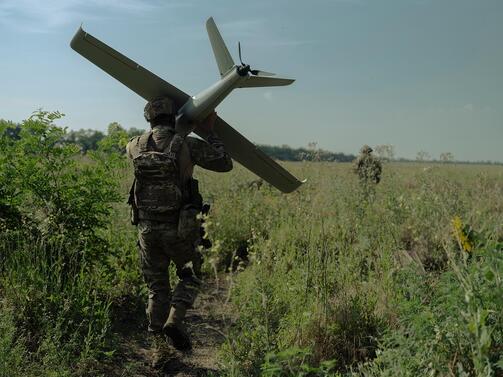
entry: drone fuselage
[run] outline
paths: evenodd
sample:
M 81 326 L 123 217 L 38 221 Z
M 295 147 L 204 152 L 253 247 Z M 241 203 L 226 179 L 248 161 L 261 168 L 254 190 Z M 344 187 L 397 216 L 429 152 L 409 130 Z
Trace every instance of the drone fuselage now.
M 249 78 L 248 74 L 244 76 L 239 74 L 237 66 L 234 66 L 218 81 L 208 88 L 189 98 L 185 104 L 179 109 L 178 114 L 184 121 L 192 123 L 201 121 L 206 117 L 236 88 L 242 85 L 243 82 Z

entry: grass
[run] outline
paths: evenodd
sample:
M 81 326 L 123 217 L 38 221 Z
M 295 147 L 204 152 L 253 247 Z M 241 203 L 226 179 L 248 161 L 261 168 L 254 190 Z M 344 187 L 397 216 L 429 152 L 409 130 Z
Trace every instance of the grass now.
M 235 274 L 231 300 L 238 313 L 238 319 L 221 355 L 229 376 L 259 375 L 267 371 L 275 355 L 291 354 L 291 350 L 301 350 L 302 358 L 291 357 L 299 362 L 297 371 L 290 365 L 287 372 L 280 368 L 277 375 L 298 375 L 306 365 L 316 369 L 328 360 L 333 361 L 331 373 L 363 373 L 378 375 L 385 352 L 397 351 L 390 339 L 401 333 L 404 320 L 409 324 L 422 315 L 416 306 L 408 318 L 401 310 L 402 305 L 408 308 L 411 292 L 404 292 L 402 275 L 407 271 L 417 278 L 412 288 L 426 311 L 437 311 L 437 301 L 429 303 L 428 291 L 438 294 L 439 303 L 446 299 L 437 291 L 441 285 L 454 296 L 443 310 L 451 316 L 443 319 L 431 317 L 429 326 L 442 326 L 455 318 L 460 319 L 457 332 L 451 334 L 458 343 L 458 349 L 443 349 L 438 355 L 443 363 L 454 363 L 455 367 L 469 374 L 483 375 L 481 357 L 490 373 L 498 373 L 501 351 L 498 345 L 502 327 L 501 316 L 495 316 L 486 332 L 492 334 L 474 357 L 473 348 L 478 340 L 463 335 L 476 323 L 487 327 L 488 316 L 483 319 L 484 310 L 494 313 L 502 312 L 501 302 L 484 295 L 466 318 L 462 315 L 466 310 L 461 282 L 475 279 L 471 271 L 501 263 L 502 219 L 502 167 L 400 165 L 386 165 L 382 183 L 371 197 L 362 189 L 346 164 L 301 163 L 286 165 L 298 176 L 308 176 L 308 184 L 297 192 L 286 197 L 269 188 L 252 190 L 235 183 L 251 179 L 244 170 L 233 173 L 244 178 L 225 183 L 230 189 L 211 187 L 211 182 L 201 185 L 221 195 L 214 200 L 217 210 L 212 221 L 217 225 L 214 233 L 219 240 L 219 257 L 228 260 L 238 244 L 247 244 L 249 264 L 245 271 Z M 462 219 L 474 239 L 474 248 L 465 264 L 460 256 L 467 254 L 458 244 L 452 223 L 455 217 Z M 383 375 L 406 374 L 409 366 L 415 375 L 410 355 L 403 351 L 400 368 L 383 371 Z M 502 288 L 483 279 L 483 275 L 478 284 L 482 292 L 503 296 Z M 446 375 L 450 372 L 438 364 L 428 367 L 432 359 L 425 358 L 425 370 Z M 426 330 L 419 339 L 409 343 L 418 358 L 421 350 L 416 346 L 433 335 Z M 500 276 L 493 272 L 487 276 Z
M 206 224 L 214 246 L 205 252 L 205 271 L 208 276 L 226 270 L 231 281 L 229 307 L 236 319 L 220 352 L 223 376 L 319 376 L 358 375 L 375 376 L 458 375 L 497 376 L 503 374 L 503 220 L 503 167 L 495 166 L 424 164 L 385 164 L 381 183 L 376 187 L 361 187 L 349 164 L 314 162 L 285 163 L 296 176 L 309 179 L 299 190 L 286 196 L 265 184 L 250 184 L 256 178 L 239 165 L 228 175 L 195 170 L 205 198 L 213 205 Z M 139 270 L 134 228 L 130 226 L 125 198 L 131 178 L 131 168 L 122 161 L 79 160 L 69 150 L 66 156 L 53 156 L 47 161 L 62 168 L 52 176 L 30 179 L 43 161 L 35 154 L 21 166 L 34 173 L 25 177 L 31 186 L 23 186 L 22 176 L 17 178 L 17 190 L 8 184 L 16 175 L 0 168 L 1 191 L 19 211 L 11 211 L 12 220 L 1 223 L 0 254 L 0 376 L 93 376 L 105 374 L 101 366 L 113 357 L 119 341 L 112 336 L 112 326 L 125 311 L 141 316 L 138 304 L 146 293 Z M 75 226 L 63 226 L 69 218 Z M 67 181 L 69 169 L 74 184 Z

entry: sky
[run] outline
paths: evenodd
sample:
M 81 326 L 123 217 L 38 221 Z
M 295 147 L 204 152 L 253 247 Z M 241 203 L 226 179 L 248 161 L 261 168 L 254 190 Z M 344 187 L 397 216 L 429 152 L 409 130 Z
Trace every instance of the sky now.
M 503 0 L 270 0 L 238 1 L 218 0 L 0 0 L 0 118 L 20 122 L 38 108 L 61 111 L 67 115 L 57 124 L 73 129 L 87 128 L 106 130 L 108 124 L 116 121 L 125 127 L 148 128 L 143 116 L 144 100 L 73 51 L 68 44 L 80 25 L 88 32 L 186 92 L 194 95 L 220 79 L 205 28 L 206 18 L 213 16 L 233 57 L 237 61 L 237 42 L 241 42 L 244 61 L 253 67 L 297 80 L 288 87 L 236 89 L 217 109 L 217 113 L 254 143 L 302 147 L 313 141 L 322 149 L 356 154 L 362 145 L 392 144 L 398 157 L 414 158 L 420 150 L 437 159 L 442 152 L 451 152 L 457 160 L 486 161 L 503 161 Z

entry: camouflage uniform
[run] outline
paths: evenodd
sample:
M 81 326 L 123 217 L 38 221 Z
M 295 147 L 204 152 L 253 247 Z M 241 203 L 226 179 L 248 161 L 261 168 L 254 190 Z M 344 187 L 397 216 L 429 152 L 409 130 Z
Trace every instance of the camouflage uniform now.
M 360 154 L 354 163 L 354 172 L 359 176 L 360 182 L 364 185 L 368 185 L 369 183 L 378 184 L 380 181 L 381 176 L 382 168 L 381 162 L 371 154 L 372 150 L 368 145 L 364 145 L 360 150 Z
M 156 333 L 160 332 L 167 320 L 170 308 L 182 308 L 184 313 L 186 308 L 190 308 L 194 302 L 200 283 L 201 256 L 197 249 L 197 245 L 199 241 L 199 230 L 193 231 L 181 238 L 184 229 L 179 229 L 179 211 L 172 212 L 162 217 L 139 211 L 138 232 L 142 271 L 149 290 L 147 313 L 149 321 L 149 331 Z M 192 177 L 194 165 L 198 165 L 203 168 L 219 172 L 225 172 L 232 169 L 232 160 L 224 150 L 221 142 L 215 137 L 209 139 L 210 144 L 202 140 L 190 137 L 186 137 L 178 153 L 177 163 L 182 183 L 181 187 L 187 187 Z M 153 127 L 150 140 L 157 150 L 166 151 L 175 134 L 172 127 L 164 125 L 158 125 Z M 140 155 L 140 136 L 131 139 L 127 146 L 127 153 L 129 158 L 134 159 Z M 171 261 L 173 261 L 180 281 L 172 293 L 169 282 L 168 269 Z M 182 190 L 182 197 L 187 201 L 187 193 Z

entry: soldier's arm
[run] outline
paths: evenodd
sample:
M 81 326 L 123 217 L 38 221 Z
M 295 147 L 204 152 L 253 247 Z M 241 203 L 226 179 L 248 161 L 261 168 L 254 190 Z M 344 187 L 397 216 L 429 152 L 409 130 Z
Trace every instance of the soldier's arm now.
M 233 169 L 233 163 L 231 158 L 227 153 L 221 140 L 215 136 L 210 136 L 207 143 L 206 141 L 191 137 L 187 137 L 186 141 L 189 147 L 192 161 L 195 165 L 201 166 L 202 168 L 218 172 L 227 172 Z

